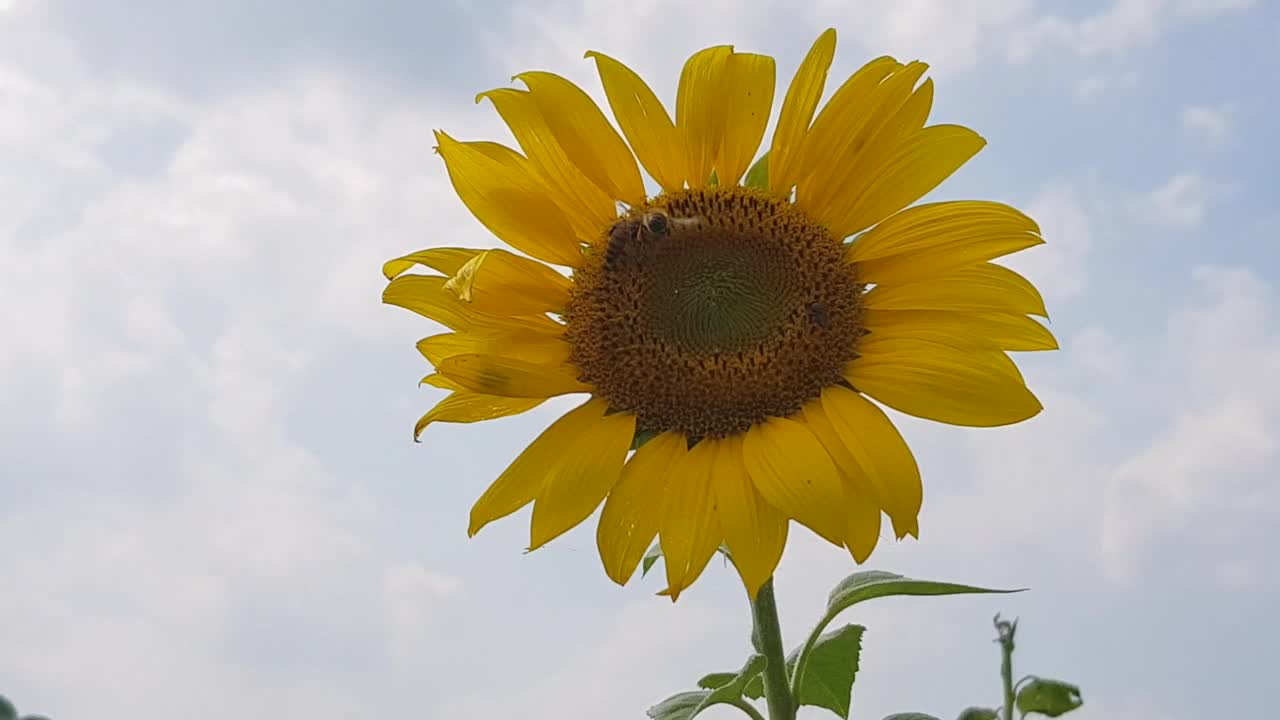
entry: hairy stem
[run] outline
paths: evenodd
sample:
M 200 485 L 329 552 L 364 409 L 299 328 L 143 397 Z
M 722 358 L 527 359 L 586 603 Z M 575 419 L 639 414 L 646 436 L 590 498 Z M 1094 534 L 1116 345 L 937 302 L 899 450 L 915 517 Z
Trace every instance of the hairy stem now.
M 754 626 L 753 641 L 757 651 L 766 658 L 767 663 L 763 672 L 764 691 L 771 720 L 795 720 L 796 708 L 789 684 L 786 668 L 786 660 L 774 592 L 772 578 L 760 588 L 752 605 Z

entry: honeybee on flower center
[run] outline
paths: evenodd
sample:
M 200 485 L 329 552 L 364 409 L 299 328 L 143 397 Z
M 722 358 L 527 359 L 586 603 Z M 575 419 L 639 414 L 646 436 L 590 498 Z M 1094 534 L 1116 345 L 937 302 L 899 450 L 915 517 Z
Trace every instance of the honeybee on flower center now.
M 700 218 L 671 218 L 665 210 L 654 209 L 635 217 L 619 218 L 610 228 L 605 251 L 605 267 L 610 270 L 617 269 L 626 259 L 629 249 L 637 247 L 642 243 L 658 241 L 669 236 L 673 227 L 694 227 L 700 223 Z

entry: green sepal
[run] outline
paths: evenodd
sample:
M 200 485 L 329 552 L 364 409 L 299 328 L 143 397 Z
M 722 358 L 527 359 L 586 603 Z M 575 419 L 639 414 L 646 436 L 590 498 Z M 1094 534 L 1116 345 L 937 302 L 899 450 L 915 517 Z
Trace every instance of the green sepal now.
M 642 558 L 641 565 L 642 578 L 646 576 L 653 566 L 662 556 L 661 546 L 659 542 L 655 541 Z
M 637 450 L 659 434 L 657 431 L 649 430 L 641 430 L 637 429 L 634 434 L 631 446 L 631 450 Z
M 769 186 L 769 152 L 765 152 L 751 167 L 748 171 L 743 185 L 747 187 L 762 189 L 767 190 Z
M 642 558 L 641 566 L 642 578 L 646 576 L 656 562 L 663 557 L 663 555 L 659 541 L 655 541 Z M 722 543 L 717 549 L 717 552 L 724 557 L 727 562 L 731 562 L 732 558 L 728 546 Z

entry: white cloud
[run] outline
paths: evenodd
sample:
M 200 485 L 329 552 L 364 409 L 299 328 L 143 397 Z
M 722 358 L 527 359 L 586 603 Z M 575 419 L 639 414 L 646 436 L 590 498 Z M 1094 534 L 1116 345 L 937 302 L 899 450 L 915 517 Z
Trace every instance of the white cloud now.
M 1197 136 L 1209 145 L 1221 145 L 1232 139 L 1235 133 L 1235 111 L 1231 104 L 1227 103 L 1216 106 L 1192 106 L 1184 109 L 1181 118 L 1184 130 Z
M 1280 387 L 1265 380 L 1280 363 L 1280 334 L 1273 325 L 1271 289 L 1248 270 L 1202 267 L 1195 272 L 1195 288 L 1205 304 L 1187 308 L 1171 317 L 1166 338 L 1153 352 L 1166 357 L 1173 374 L 1156 373 L 1153 401 L 1169 422 L 1147 445 L 1116 465 L 1108 480 L 1101 547 L 1108 576 L 1119 582 L 1132 581 L 1172 552 L 1178 553 L 1180 574 L 1198 573 L 1197 579 L 1230 585 L 1273 582 L 1277 562 L 1265 549 L 1280 540 L 1274 533 L 1280 513 L 1280 495 L 1271 481 L 1280 447 Z
M 1118 74 L 1099 74 L 1086 76 L 1077 81 L 1075 88 L 1075 96 L 1082 101 L 1089 101 L 1106 94 L 1131 90 L 1138 86 L 1138 75 L 1136 71 L 1131 70 Z
M 470 105 L 467 93 L 403 95 L 331 67 L 267 74 L 217 97 L 188 99 L 87 67 L 57 32 L 16 35 L 0 26 L 0 332 L 13 340 L 0 355 L 0 391 L 0 549 L 0 576 L 13 591 L 0 597 L 0 635 L 22 652 L 0 654 L 1 691 L 50 716 L 214 718 L 230 696 L 256 714 L 324 718 L 402 714 L 407 706 L 455 718 L 596 717 L 633 713 L 709 671 L 734 667 L 747 647 L 745 604 L 725 572 L 709 572 L 701 591 L 675 607 L 632 587 L 629 606 L 603 590 L 588 526 L 568 543 L 572 581 L 547 556 L 517 557 L 526 529 L 519 518 L 459 552 L 462 520 L 451 515 L 512 455 L 516 442 L 487 428 L 478 445 L 449 436 L 407 457 L 395 456 L 424 397 L 411 392 L 419 365 L 410 341 L 430 332 L 420 320 L 378 305 L 383 259 L 424 245 L 492 243 L 457 200 L 430 146 L 433 125 L 472 139 L 505 134 L 490 107 Z M 1100 564 L 1115 579 L 1168 579 L 1161 552 L 1215 560 L 1209 580 L 1236 589 L 1276 575 L 1262 549 L 1274 544 L 1276 498 L 1269 485 L 1278 400 L 1261 382 L 1279 362 L 1264 289 L 1251 274 L 1202 271 L 1196 279 L 1209 302 L 1174 319 L 1166 344 L 1150 347 L 1110 320 L 1064 338 L 1068 372 L 1028 361 L 1026 373 L 1047 411 L 1021 427 L 972 432 L 908 421 L 902 424 L 926 471 L 925 542 L 884 543 L 873 564 L 946 579 L 1037 586 L 1028 597 L 884 602 L 848 618 L 871 626 L 855 713 L 904 709 L 920 677 L 930 683 L 929 710 L 948 718 L 995 678 L 988 611 L 1030 602 L 1046 628 L 1071 607 L 1045 585 L 1093 580 Z M 501 76 L 527 66 L 561 69 L 598 88 L 581 50 L 595 46 L 632 60 L 669 99 L 684 52 L 721 39 L 779 56 L 781 79 L 813 38 L 787 34 L 785 54 L 771 38 L 782 11 L 720 2 L 694 7 L 656 1 L 615 8 L 564 2 L 541 14 L 518 8 L 519 35 L 500 35 Z M 1025 2 L 995 0 L 959 8 L 948 3 L 846 4 L 802 22 L 839 25 L 846 40 L 962 70 L 1000 52 L 1036 18 Z M 1044 290 L 1056 315 L 1091 312 L 1082 299 L 1100 221 L 1082 184 L 1050 183 L 1026 204 L 1050 243 L 1025 255 L 1025 270 Z M 844 552 L 801 539 L 789 548 L 781 585 L 790 640 L 811 618 L 831 581 L 852 568 Z M 1152 383 L 1151 449 L 1134 448 L 1116 408 L 1148 374 Z M 1068 39 L 1113 46 L 1145 41 L 1123 13 Z M 1111 705 L 1115 717 L 1173 718 L 1138 701 Z M 362 435 L 385 420 L 399 436 L 374 442 Z M 430 487 L 429 502 L 401 503 L 407 488 Z M 1054 647 L 1087 658 L 1092 638 Z M 502 657 L 501 685 L 485 674 Z M 1112 616 L 1098 608 L 1098 633 Z
M 1117 0 L 1110 7 L 1096 14 L 1083 18 L 1076 22 L 1063 21 L 1056 18 L 1048 18 L 1038 23 L 1037 29 L 1045 39 L 1055 40 L 1069 47 L 1079 54 L 1087 56 L 1109 51 L 1114 52 L 1151 42 L 1159 33 L 1159 22 L 1166 11 L 1166 3 L 1162 0 Z
M 212 718 L 231 696 L 257 714 L 350 717 L 395 694 L 438 668 L 437 646 L 464 598 L 464 582 L 427 546 L 390 547 L 382 540 L 387 509 L 362 475 L 333 466 L 325 447 L 302 435 L 303 401 L 317 394 L 329 423 L 343 423 L 367 376 L 342 389 L 307 384 L 335 349 L 384 339 L 400 319 L 379 303 L 381 261 L 428 243 L 422 228 L 450 237 L 479 234 L 437 170 L 423 119 L 446 120 L 454 103 L 393 100 L 366 83 L 332 71 L 302 70 L 223 99 L 192 103 L 142 87 L 98 82 L 76 62 L 44 63 L 37 57 L 22 63 L 0 58 L 0 190 L 7 199 L 0 227 L 0 335 L 22 339 L 0 354 L 0 372 L 22 381 L 0 384 L 1 546 L 0 573 L 10 591 L 0 599 L 0 634 L 23 651 L 0 655 L 0 675 L 17 702 L 53 716 Z M 112 139 L 140 128 L 149 142 L 157 122 L 177 129 L 147 167 L 122 167 L 110 154 Z
M 935 0 L 910 0 L 906 2 L 865 3 L 848 0 L 823 0 L 806 6 L 812 24 L 833 23 L 853 36 L 865 52 L 894 54 L 904 59 L 921 58 L 933 65 L 936 72 L 945 75 L 973 67 L 1019 31 L 1033 17 L 1031 0 L 981 0 L 966 3 L 942 2 Z
M 1044 185 L 1025 206 L 1025 212 L 1040 224 L 1045 244 L 1000 260 L 1006 265 L 1021 272 L 1034 282 L 1048 300 L 1068 300 L 1078 297 L 1088 285 L 1087 264 L 1094 243 L 1092 223 L 1076 188 L 1069 183 L 1055 182 Z M 1054 312 L 1050 303 L 1050 314 Z
M 1069 347 L 1077 363 L 1098 376 L 1111 381 L 1118 381 L 1126 376 L 1132 365 L 1132 353 L 1120 340 L 1102 327 L 1090 326 L 1082 330 L 1063 345 Z
M 1157 224 L 1180 229 L 1190 229 L 1198 226 L 1204 221 L 1214 190 L 1208 181 L 1197 172 L 1182 172 L 1173 176 L 1164 184 L 1152 190 L 1144 199 L 1139 209 L 1148 220 Z
M 963 3 L 929 0 L 866 3 L 849 0 L 820 0 L 797 11 L 784 2 L 764 2 L 743 6 L 721 1 L 693 5 L 666 0 L 617 6 L 567 0 L 550 5 L 518 1 L 506 26 L 493 31 L 487 45 L 501 66 L 514 69 L 537 66 L 551 67 L 592 88 L 597 84 L 581 54 L 587 49 L 600 49 L 630 64 L 653 84 L 660 97 L 671 99 L 681 64 L 692 51 L 729 39 L 742 50 L 768 53 L 778 58 L 780 83 L 785 83 L 816 34 L 828 27 L 837 27 L 843 45 L 836 62 L 837 75 L 878 54 L 891 54 L 903 59 L 923 59 L 933 66 L 932 74 L 941 77 L 970 70 L 987 61 L 1008 58 L 1019 62 L 1047 48 L 1065 47 L 1083 56 L 1122 51 L 1153 41 L 1172 23 L 1188 17 L 1181 5 L 1163 0 L 1118 0 L 1100 13 L 1075 20 L 1042 14 L 1034 0 L 974 0 Z M 785 46 L 778 46 L 777 26 L 799 21 L 809 36 L 787 37 Z M 1132 81 L 1128 72 L 1106 83 L 1122 88 Z M 1100 81 L 1090 79 L 1081 93 L 1088 95 Z
M 696 679 L 718 669 L 736 669 L 750 653 L 749 632 L 744 633 L 743 617 L 695 602 L 679 605 L 649 600 L 622 606 L 614 614 L 614 619 L 603 636 L 574 648 L 562 666 L 532 668 L 498 695 L 488 686 L 474 696 L 462 695 L 444 705 L 437 716 L 467 720 L 503 720 L 517 716 L 534 720 L 558 720 L 562 718 L 598 718 L 615 716 L 621 708 L 629 708 L 636 715 L 674 693 L 695 688 Z M 712 711 L 707 718 L 726 718 L 734 715 Z M 706 572 L 719 575 L 712 567 Z
M 1225 12 L 1243 10 L 1253 4 L 1248 0 L 1115 0 L 1112 4 L 1093 14 L 1077 19 L 1070 19 L 1049 15 L 1037 18 L 1010 41 L 1009 58 L 1015 61 L 1023 61 L 1043 50 L 1056 47 L 1063 48 L 1083 57 L 1122 53 L 1138 47 L 1149 46 L 1170 28 L 1179 24 L 1212 18 Z
M 1254 0 L 1179 0 L 1175 4 L 1176 10 L 1181 14 L 1192 17 L 1210 17 L 1227 12 L 1251 8 L 1256 4 Z

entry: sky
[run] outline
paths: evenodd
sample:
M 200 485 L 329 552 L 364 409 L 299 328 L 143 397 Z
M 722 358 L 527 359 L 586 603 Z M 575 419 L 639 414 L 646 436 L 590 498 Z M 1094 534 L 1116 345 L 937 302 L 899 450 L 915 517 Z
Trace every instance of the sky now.
M 412 424 L 442 394 L 416 383 L 428 370 L 412 344 L 439 328 L 380 301 L 382 261 L 431 245 L 495 246 L 453 193 L 430 132 L 511 142 L 491 107 L 472 100 L 527 68 L 558 71 L 603 98 L 585 50 L 600 50 L 631 64 L 669 104 L 685 57 L 722 42 L 775 56 L 783 84 L 823 28 L 840 34 L 833 79 L 882 54 L 928 62 L 937 87 L 932 122 L 967 124 L 988 138 L 987 148 L 928 198 L 1009 201 L 1040 221 L 1047 243 L 1009 261 L 1042 288 L 1062 351 L 1017 358 L 1045 411 L 1017 427 L 966 430 L 893 415 L 916 454 L 926 482 L 919 541 L 884 541 L 864 568 L 1027 591 L 1018 595 L 874 600 L 841 618 L 868 626 L 852 707 L 856 719 L 912 710 L 952 719 L 965 706 L 1000 702 L 993 614 L 1021 617 L 1015 670 L 1079 683 L 1086 703 L 1077 720 L 1270 716 L 1280 636 L 1272 609 L 1280 604 L 1280 322 L 1280 207 L 1276 203 L 1280 9 L 1264 0 L 994 0 L 607 2 L 253 2 L 0 0 L 0 690 L 23 711 L 64 719 L 259 717 L 587 720 L 633 717 L 709 672 L 739 668 L 749 649 L 749 605 L 733 572 L 715 562 L 677 604 L 659 596 L 661 574 L 618 587 L 606 579 L 595 551 L 594 521 L 527 555 L 527 510 L 466 538 L 468 508 L 527 442 L 579 398 L 558 398 L 525 415 L 477 425 L 435 425 L 415 445 Z M 845 553 L 797 530 L 776 576 L 786 643 L 800 642 L 835 582 L 857 569 Z

